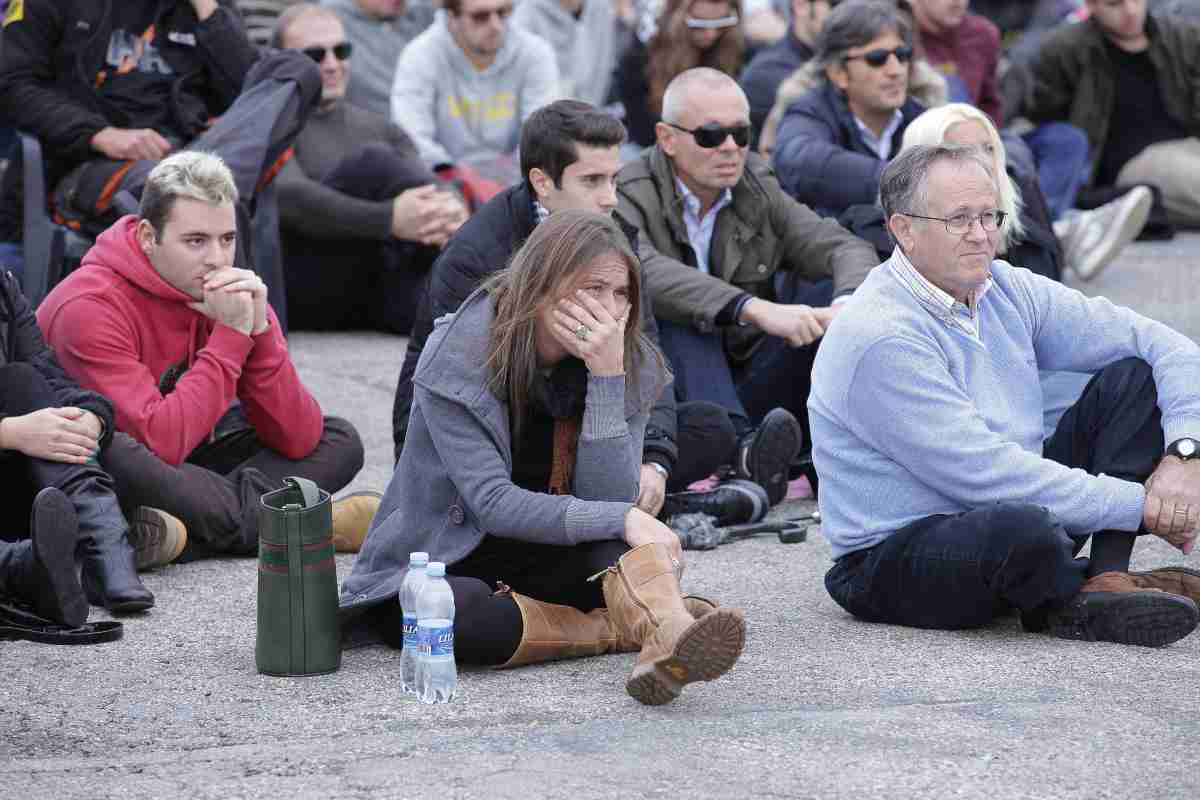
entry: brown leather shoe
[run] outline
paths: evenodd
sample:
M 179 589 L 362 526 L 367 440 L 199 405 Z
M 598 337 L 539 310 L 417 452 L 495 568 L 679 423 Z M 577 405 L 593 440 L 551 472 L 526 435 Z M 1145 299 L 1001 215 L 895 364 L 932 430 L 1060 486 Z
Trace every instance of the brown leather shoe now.
M 1177 566 L 1158 568 L 1146 571 L 1129 572 L 1128 575 L 1140 589 L 1155 589 L 1188 598 L 1200 605 L 1200 570 Z
M 380 493 L 372 491 L 358 491 L 345 496 L 333 502 L 332 509 L 332 538 L 335 549 L 339 552 L 358 553 L 366 537 L 382 497 Z
M 1191 633 L 1200 621 L 1200 611 L 1192 600 L 1153 588 L 1142 588 L 1131 575 L 1120 572 L 1105 572 L 1086 581 L 1078 594 L 1062 606 L 1048 610 L 1046 617 L 1046 632 L 1060 638 L 1159 647 L 1175 642 Z
M 179 557 L 187 544 L 187 534 L 186 527 L 181 520 L 159 509 L 146 506 L 136 508 L 130 517 L 128 539 L 135 553 L 136 569 L 142 571 L 169 564 Z

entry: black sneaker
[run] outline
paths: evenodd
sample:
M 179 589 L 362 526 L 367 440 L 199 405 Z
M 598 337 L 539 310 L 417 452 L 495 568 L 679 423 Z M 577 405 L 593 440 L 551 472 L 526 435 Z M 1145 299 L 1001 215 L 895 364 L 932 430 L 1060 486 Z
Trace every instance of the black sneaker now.
M 661 515 L 666 518 L 685 513 L 702 513 L 713 517 L 718 527 L 759 521 L 765 516 L 769 508 L 769 501 L 765 489 L 758 484 L 747 480 L 735 479 L 720 483 L 711 490 L 670 493 L 666 495 Z
M 1081 592 L 1061 607 L 1048 610 L 1045 617 L 1046 632 L 1055 637 L 1088 641 L 1102 641 L 1152 647 L 1165 646 L 1189 635 L 1200 621 L 1200 614 L 1195 603 L 1189 599 L 1159 591 L 1132 591 L 1110 592 Z
M 786 496 L 791 463 L 803 446 L 803 434 L 801 426 L 790 412 L 782 408 L 776 408 L 768 412 L 756 430 L 745 435 L 739 443 L 734 467 L 738 477 L 753 481 L 765 489 L 771 506 L 776 505 Z

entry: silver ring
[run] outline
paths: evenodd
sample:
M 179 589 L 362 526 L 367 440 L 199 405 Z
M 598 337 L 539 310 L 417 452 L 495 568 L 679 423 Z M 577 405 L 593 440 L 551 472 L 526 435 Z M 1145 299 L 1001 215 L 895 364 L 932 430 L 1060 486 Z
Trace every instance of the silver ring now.
M 574 331 L 576 337 L 581 340 L 586 341 L 591 330 L 585 325 L 581 323 Z

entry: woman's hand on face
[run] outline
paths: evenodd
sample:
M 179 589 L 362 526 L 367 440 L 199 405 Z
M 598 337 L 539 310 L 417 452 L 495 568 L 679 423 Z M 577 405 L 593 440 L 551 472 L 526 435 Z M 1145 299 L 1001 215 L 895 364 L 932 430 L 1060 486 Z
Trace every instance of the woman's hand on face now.
M 583 290 L 577 290 L 573 297 L 560 299 L 554 309 L 553 334 L 569 353 L 583 360 L 591 374 L 599 376 L 624 375 L 624 336 L 628 310 L 620 317 L 614 318 L 604 305 Z

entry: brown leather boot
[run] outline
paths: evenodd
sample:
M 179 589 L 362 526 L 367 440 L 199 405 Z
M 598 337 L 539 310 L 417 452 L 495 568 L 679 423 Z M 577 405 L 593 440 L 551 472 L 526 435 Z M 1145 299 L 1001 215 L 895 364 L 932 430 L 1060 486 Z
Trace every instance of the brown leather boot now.
M 507 592 L 517 605 L 522 616 L 523 626 L 522 640 L 511 658 L 496 669 L 503 669 L 550 661 L 612 653 L 635 652 L 641 649 L 641 643 L 620 637 L 613 628 L 607 609 L 602 608 L 586 613 L 569 606 L 548 603 L 514 592 Z M 697 618 L 717 608 L 716 604 L 704 598 L 693 596 L 684 596 L 683 603 L 690 613 Z
M 608 612 L 619 639 L 642 644 L 632 675 L 625 686 L 629 694 L 641 702 L 652 705 L 667 703 L 679 695 L 684 685 L 691 682 L 713 680 L 728 671 L 736 661 L 744 647 L 745 627 L 741 611 L 717 607 L 696 620 L 689 614 L 681 596 L 672 560 L 665 545 L 652 543 L 629 550 L 604 576 L 603 588 Z
M 1143 588 L 1128 573 L 1109 571 L 1088 579 L 1074 598 L 1047 613 L 1047 632 L 1056 637 L 1089 641 L 1106 641 L 1124 644 L 1159 647 L 1175 642 L 1191 633 L 1200 621 L 1200 611 L 1192 600 L 1153 588 Z
M 1155 589 L 1190 599 L 1200 605 L 1200 570 L 1178 566 L 1156 568 L 1148 571 L 1129 572 L 1128 576 L 1140 589 Z

